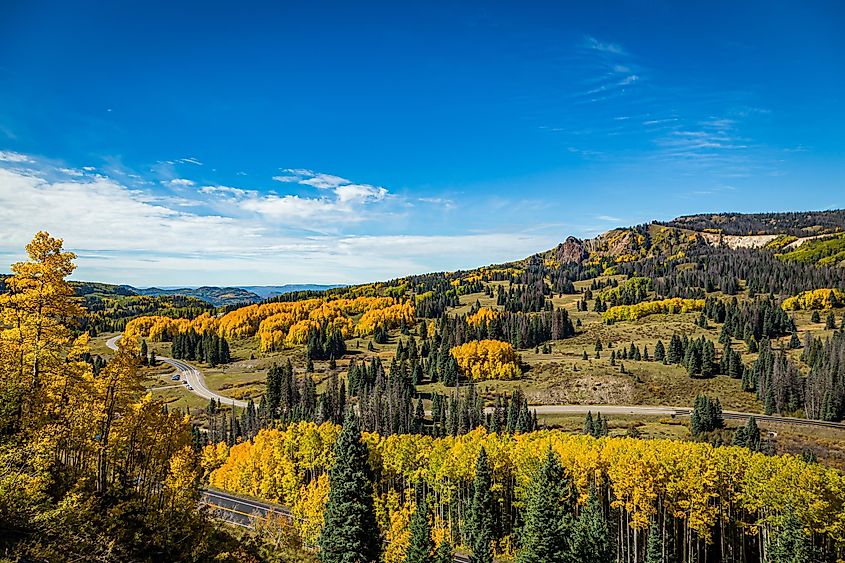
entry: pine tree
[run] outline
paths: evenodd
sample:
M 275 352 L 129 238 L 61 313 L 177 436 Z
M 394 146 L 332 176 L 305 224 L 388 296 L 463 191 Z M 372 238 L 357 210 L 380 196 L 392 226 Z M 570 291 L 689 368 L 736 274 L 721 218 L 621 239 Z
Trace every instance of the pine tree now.
M 649 527 L 649 531 L 645 563 L 663 563 L 663 556 L 661 532 L 656 519 L 653 519 Z
M 492 548 L 492 542 L 494 538 L 494 524 L 495 526 L 493 499 L 491 488 L 492 484 L 492 471 L 488 461 L 486 450 L 482 446 L 476 461 L 476 472 L 473 484 L 473 490 L 469 512 L 469 533 L 472 552 L 470 563 L 492 563 L 493 559 Z
M 569 480 L 556 454 L 549 447 L 546 457 L 533 476 L 525 503 L 525 522 L 521 537 L 521 548 L 517 555 L 517 563 L 577 563 L 570 558 L 570 540 L 573 526 L 574 494 Z
M 770 563 L 807 563 L 813 560 L 812 555 L 812 546 L 809 539 L 796 515 L 794 510 L 786 510 L 779 531 L 770 542 L 769 551 Z
M 434 559 L 434 563 L 452 563 L 454 559 L 454 555 L 452 545 L 448 540 L 444 540 L 437 549 Z
M 427 499 L 423 494 L 421 499 L 417 504 L 411 520 L 410 527 L 411 536 L 408 550 L 405 561 L 407 563 L 429 563 L 435 548 L 431 535 L 431 528 L 429 520 L 429 509 Z
M 320 548 L 319 557 L 321 563 L 373 563 L 379 560 L 381 545 L 373 504 L 373 483 L 366 445 L 362 442 L 358 421 L 351 408 L 346 414 L 342 430 L 334 447 L 336 461 L 329 473 L 330 490 L 325 512 L 325 523 L 318 542 Z
M 666 358 L 666 351 L 665 346 L 662 340 L 658 340 L 655 346 L 654 353 L 654 357 L 655 361 L 663 362 Z
M 591 487 L 589 499 L 576 522 L 572 539 L 572 560 L 581 563 L 610 563 L 614 557 L 609 531 L 594 488 Z
M 592 435 L 594 432 L 594 423 L 591 411 L 588 410 L 588 412 L 585 418 L 583 428 L 583 433 L 587 435 Z

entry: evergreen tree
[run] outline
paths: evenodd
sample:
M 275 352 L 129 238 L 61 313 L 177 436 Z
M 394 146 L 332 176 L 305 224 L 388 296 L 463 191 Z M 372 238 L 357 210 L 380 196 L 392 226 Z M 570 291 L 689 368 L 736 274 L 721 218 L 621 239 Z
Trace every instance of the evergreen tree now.
M 594 423 L 591 411 L 588 410 L 588 412 L 585 418 L 583 428 L 583 433 L 591 436 L 594 432 Z
M 407 563 L 429 563 L 434 552 L 434 544 L 431 535 L 431 528 L 429 518 L 429 509 L 427 499 L 423 494 L 415 508 L 410 525 L 411 538 L 405 561 Z
M 795 514 L 795 510 L 786 510 L 779 531 L 770 542 L 769 553 L 771 563 L 809 563 L 813 560 L 812 555 L 812 545 L 800 522 Z
M 651 521 L 649 529 L 648 541 L 647 546 L 645 563 L 663 563 L 663 553 L 661 532 L 656 518 Z
M 325 523 L 318 542 L 320 548 L 319 557 L 321 563 L 373 563 L 379 561 L 381 545 L 373 504 L 373 483 L 366 445 L 362 442 L 357 419 L 351 408 L 347 412 L 341 432 L 334 447 L 335 463 L 329 473 L 330 491 L 324 515 Z
M 610 563 L 614 558 L 613 549 L 608 528 L 597 497 L 595 489 L 591 487 L 589 499 L 576 522 L 572 539 L 572 560 L 581 563 Z
M 476 461 L 476 472 L 473 484 L 471 503 L 469 509 L 469 533 L 472 552 L 470 563 L 493 563 L 492 543 L 494 538 L 494 529 L 495 521 L 493 495 L 491 490 L 492 482 L 492 472 L 485 448 L 482 446 Z
M 574 493 L 569 480 L 556 454 L 549 447 L 546 457 L 533 476 L 525 503 L 525 522 L 521 536 L 521 548 L 517 555 L 517 563 L 578 563 L 570 557 L 570 539 L 573 527 Z
M 454 559 L 454 555 L 452 545 L 448 540 L 444 540 L 437 549 L 434 559 L 434 563 L 452 563 Z

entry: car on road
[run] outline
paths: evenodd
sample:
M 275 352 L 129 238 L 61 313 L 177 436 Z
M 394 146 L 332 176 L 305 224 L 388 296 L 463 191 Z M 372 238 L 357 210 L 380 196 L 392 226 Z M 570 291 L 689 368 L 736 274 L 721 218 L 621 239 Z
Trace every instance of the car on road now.
M 187 389 L 190 391 L 193 391 L 193 387 L 191 385 L 187 385 Z

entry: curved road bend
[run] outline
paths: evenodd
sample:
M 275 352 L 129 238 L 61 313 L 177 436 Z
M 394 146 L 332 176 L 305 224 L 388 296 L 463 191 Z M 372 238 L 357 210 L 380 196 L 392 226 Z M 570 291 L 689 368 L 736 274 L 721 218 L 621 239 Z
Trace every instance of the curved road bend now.
M 209 508 L 214 516 L 228 523 L 247 528 L 253 528 L 257 519 L 265 519 L 271 514 L 276 514 L 292 522 L 295 518 L 287 507 L 235 495 L 214 489 L 203 489 L 200 503 Z M 456 553 L 453 560 L 457 563 L 469 563 L 469 558 L 465 555 Z
M 239 400 L 219 394 L 208 388 L 201 372 L 195 367 L 181 360 L 159 356 L 155 358 L 173 367 L 188 384 L 192 389 L 193 393 L 203 398 L 210 400 L 212 399 L 219 400 L 221 404 L 243 408 L 247 407 L 247 401 Z M 109 339 L 106 343 L 107 347 L 112 350 L 117 350 L 117 342 L 123 335 L 118 335 Z
M 591 405 L 529 405 L 530 410 L 536 410 L 538 415 L 571 414 L 585 414 L 589 411 L 613 415 L 670 416 L 688 417 L 692 412 L 690 408 L 665 406 Z M 224 396 L 209 389 L 201 372 L 195 367 L 183 361 L 170 358 L 157 356 L 157 359 L 174 367 L 193 388 L 193 392 L 202 398 L 220 400 L 221 404 L 233 405 L 242 408 L 246 408 L 247 402 Z M 758 421 L 764 422 L 786 424 L 809 427 L 810 426 L 825 427 L 845 430 L 845 423 L 751 413 L 732 411 L 723 411 L 723 419 L 746 419 L 752 416 Z M 118 335 L 108 340 L 106 344 L 112 351 L 117 349 L 116 341 L 122 337 Z M 488 407 L 486 412 L 492 412 L 492 408 Z

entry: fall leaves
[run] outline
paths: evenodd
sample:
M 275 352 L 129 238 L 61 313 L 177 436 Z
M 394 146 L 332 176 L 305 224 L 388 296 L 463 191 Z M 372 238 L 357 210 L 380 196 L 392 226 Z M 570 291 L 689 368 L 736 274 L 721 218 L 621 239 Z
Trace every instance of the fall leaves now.
M 306 343 L 311 333 L 321 331 L 327 333 L 338 332 L 346 339 L 354 333 L 364 336 L 374 333 L 378 329 L 387 330 L 415 324 L 414 305 L 392 297 L 358 297 L 326 300 L 319 298 L 288 302 L 275 302 L 245 306 L 217 318 L 206 313 L 192 320 L 159 316 L 138 317 L 127 323 L 124 335 L 131 339 L 147 338 L 154 341 L 168 341 L 173 335 L 193 329 L 200 335 L 212 330 L 222 337 L 244 338 L 258 336 L 262 352 L 273 351 Z
M 649 301 L 631 305 L 620 305 L 612 307 L 603 313 L 603 318 L 606 322 L 629 321 L 635 320 L 649 315 L 658 314 L 677 314 L 703 310 L 705 305 L 705 299 L 693 299 L 671 298 L 657 301 Z
M 768 456 L 739 447 L 713 447 L 705 443 L 624 438 L 595 438 L 552 430 L 518 434 L 498 434 L 479 429 L 462 436 L 439 438 L 421 435 L 364 435 L 381 493 L 375 502 L 380 522 L 388 536 L 395 521 L 407 522 L 408 505 L 398 504 L 396 495 L 423 484 L 435 500 L 435 532 L 456 525 L 449 510 L 436 509 L 449 506 L 473 480 L 475 459 L 483 445 L 490 458 L 494 489 L 515 482 L 516 502 L 521 502 L 536 468 L 551 446 L 577 487 L 580 504 L 586 501 L 591 485 L 609 485 L 616 508 L 626 511 L 631 527 L 644 531 L 659 509 L 676 516 L 701 538 L 709 539 L 722 514 L 731 513 L 751 534 L 775 522 L 785 510 L 792 510 L 811 529 L 829 534 L 834 541 L 845 541 L 845 477 L 840 472 L 804 461 L 793 455 Z M 233 446 L 227 460 L 210 474 L 210 485 L 292 505 L 296 514 L 313 521 L 306 526 L 310 535 L 321 517 L 325 491 L 322 478 L 333 462 L 331 449 L 340 427 L 300 421 L 283 430 L 262 430 L 253 441 Z M 219 463 L 221 451 L 218 446 L 208 446 L 203 457 L 213 464 Z
M 471 379 L 477 380 L 492 379 L 515 379 L 521 377 L 520 358 L 510 343 L 495 340 L 474 340 L 453 348 L 449 351 L 455 359 L 462 373 Z
M 845 305 L 845 292 L 838 289 L 814 289 L 816 290 L 805 291 L 795 296 L 790 297 L 784 300 L 781 306 L 786 311 L 829 309 L 839 307 Z

